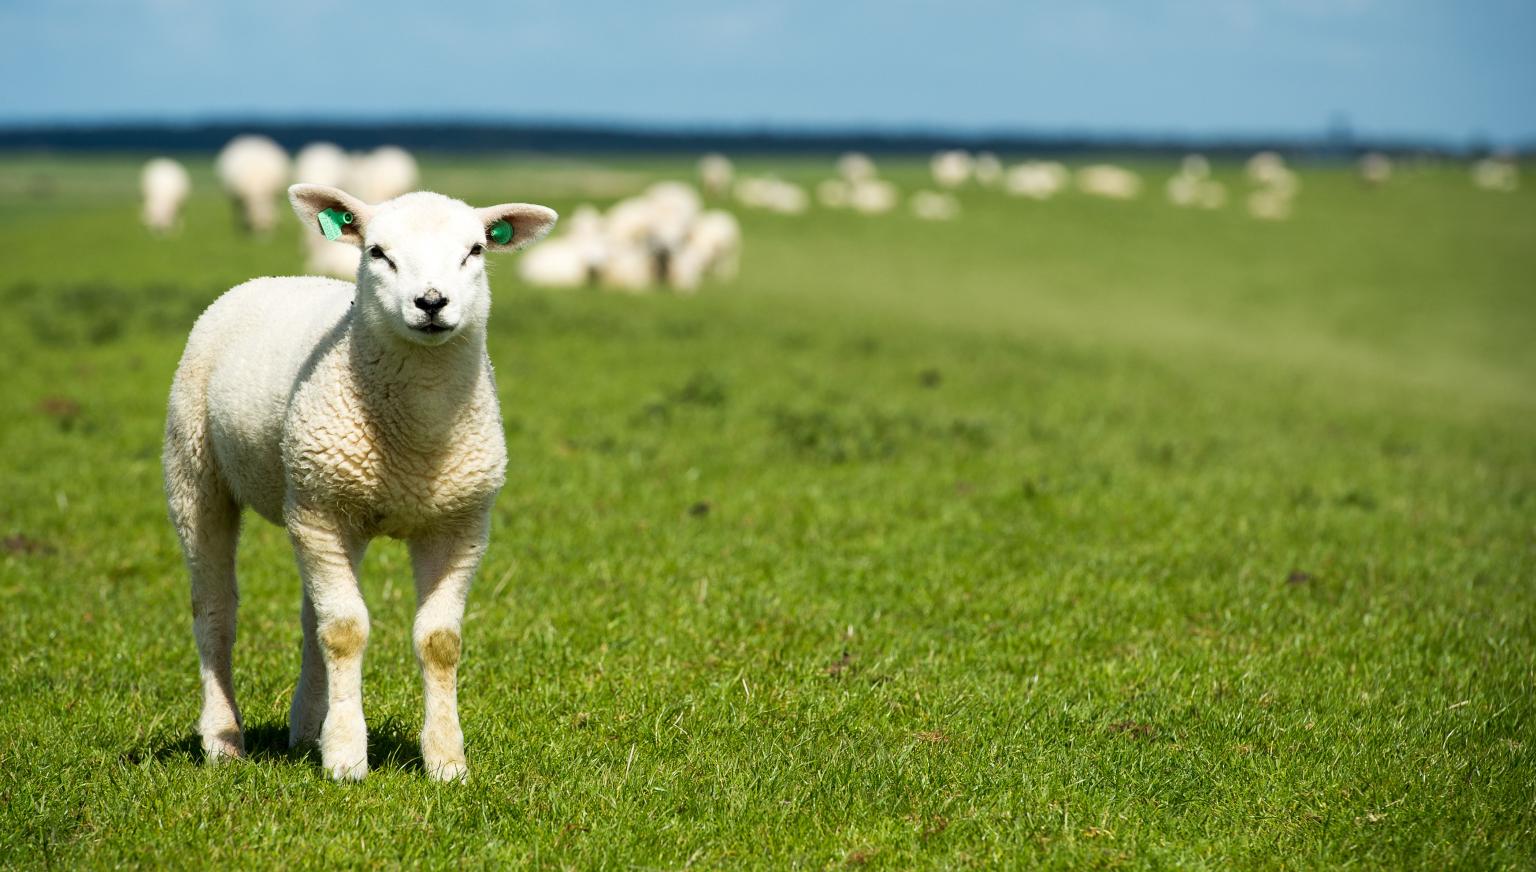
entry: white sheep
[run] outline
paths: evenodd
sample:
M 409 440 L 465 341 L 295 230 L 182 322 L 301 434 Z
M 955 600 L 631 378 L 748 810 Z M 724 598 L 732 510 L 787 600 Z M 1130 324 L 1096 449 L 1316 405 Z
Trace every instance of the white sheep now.
M 865 154 L 860 152 L 847 152 L 839 157 L 836 163 L 837 174 L 846 181 L 855 182 L 874 178 L 879 174 L 874 161 Z
M 1293 195 L 1299 191 L 1300 185 L 1299 178 L 1286 164 L 1282 156 L 1272 151 L 1261 151 L 1252 156 L 1246 164 L 1245 171 L 1250 181 L 1259 186 L 1276 191 L 1282 191 L 1289 195 Z
M 960 206 L 958 201 L 952 194 L 922 190 L 914 193 L 911 198 L 910 205 L 914 215 L 919 219 L 934 221 L 952 220 L 960 216 Z
M 607 237 L 601 212 L 586 204 L 576 208 L 562 224 L 567 229 L 563 235 L 545 241 L 525 254 L 518 262 L 519 276 L 529 284 L 546 287 L 578 287 L 595 285 L 601 276 L 612 246 Z
M 194 629 L 201 666 L 202 708 L 198 730 L 210 762 L 243 755 L 242 723 L 231 680 L 236 608 L 235 553 L 243 506 L 289 531 L 302 579 L 303 662 L 290 711 L 290 745 L 318 740 L 323 767 L 335 780 L 357 780 L 367 772 L 367 740 L 362 701 L 362 661 L 370 620 L 356 579 L 364 548 L 377 535 L 406 540 L 419 594 L 412 638 L 426 689 L 421 756 L 431 778 L 456 781 L 468 775 L 455 697 L 462 619 L 469 582 L 486 548 L 491 507 L 504 478 L 506 454 L 495 385 L 484 341 L 490 302 L 483 253 L 519 249 L 548 233 L 557 215 L 543 206 L 516 203 L 476 209 L 436 193 L 418 192 L 373 206 L 335 188 L 295 184 L 288 195 L 303 224 L 328 228 L 365 252 L 355 284 L 322 278 L 261 278 L 239 285 L 216 300 L 194 325 L 171 388 L 163 464 L 169 510 L 190 570 Z
M 364 155 L 355 156 L 351 161 L 347 178 L 347 187 L 357 196 L 367 202 L 383 202 L 402 195 L 415 189 L 419 180 L 419 170 L 416 160 L 406 150 L 393 146 L 384 146 Z
M 258 135 L 242 135 L 234 138 L 221 150 L 216 160 L 216 173 L 225 190 L 232 198 L 246 229 L 251 232 L 266 233 L 275 226 L 278 213 L 276 205 L 282 191 L 288 182 L 289 162 L 286 152 L 270 138 Z
M 1001 182 L 1004 170 L 1002 162 L 996 154 L 991 152 L 980 152 L 975 155 L 973 165 L 973 176 L 978 184 L 988 187 L 994 187 Z
M 711 153 L 703 156 L 699 161 L 698 170 L 702 187 L 712 197 L 723 197 L 729 195 L 734 175 L 734 166 L 727 156 L 716 153 Z
M 172 159 L 163 157 L 150 160 L 143 167 L 140 178 L 143 201 L 142 219 L 146 227 L 157 233 L 168 233 L 177 226 L 180 211 L 191 190 L 190 176 L 182 164 Z
M 1361 156 L 1358 166 L 1358 170 L 1362 181 L 1369 185 L 1379 186 L 1389 182 L 1393 171 L 1392 160 L 1384 154 L 1377 152 L 1369 152 Z
M 857 212 L 868 215 L 885 214 L 894 209 L 899 201 L 899 192 L 894 184 L 883 179 L 874 178 L 861 180 L 852 184 L 849 196 L 849 205 Z
M 1474 185 L 1480 189 L 1508 193 L 1519 189 L 1519 169 L 1513 158 L 1502 156 L 1495 156 L 1478 160 L 1472 165 L 1471 172 Z
M 1261 220 L 1272 221 L 1285 221 L 1291 216 L 1293 196 L 1288 189 L 1277 187 L 1262 187 L 1250 193 L 1246 200 L 1247 209 L 1251 217 Z
M 736 183 L 734 190 L 736 199 L 744 205 L 787 215 L 803 214 L 809 206 L 809 198 L 804 189 L 792 183 L 769 176 L 743 178 Z
M 935 153 L 930 161 L 930 170 L 937 185 L 944 188 L 956 188 L 966 183 L 971 177 L 974 166 L 972 157 L 964 150 L 945 150 Z
M 1049 199 L 1065 187 L 1070 180 L 1070 174 L 1064 165 L 1057 162 L 1029 161 L 1009 168 L 1003 178 L 1004 190 L 1009 194 L 1037 200 Z
M 1122 200 L 1134 199 L 1139 195 L 1141 187 L 1141 178 L 1133 172 L 1118 166 L 1107 164 L 1097 164 L 1078 169 L 1076 176 L 1077 185 L 1083 193 L 1104 198 Z
M 687 238 L 671 261 L 668 277 L 669 284 L 680 292 L 693 293 L 707 277 L 730 282 L 738 273 L 742 238 L 739 224 L 733 215 L 722 210 L 711 210 L 702 214 L 693 225 Z
M 345 184 L 351 172 L 351 158 L 338 146 L 328 142 L 315 142 L 307 145 L 296 154 L 294 162 L 294 182 L 339 187 Z M 360 253 L 356 247 L 342 242 L 329 241 L 319 234 L 305 233 L 300 236 L 306 257 L 305 269 L 308 274 L 329 275 L 341 278 L 350 278 L 356 275 Z

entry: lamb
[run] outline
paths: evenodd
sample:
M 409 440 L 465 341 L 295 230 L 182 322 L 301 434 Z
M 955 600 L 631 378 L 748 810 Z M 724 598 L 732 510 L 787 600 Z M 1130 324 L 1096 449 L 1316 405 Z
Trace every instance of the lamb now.
M 952 220 L 959 217 L 960 207 L 958 200 L 951 194 L 922 190 L 914 193 L 911 198 L 910 203 L 914 215 L 919 219 L 934 221 Z
M 340 147 L 328 142 L 316 142 L 305 146 L 295 157 L 294 180 L 299 183 L 336 187 L 346 183 L 352 168 L 350 158 Z M 330 241 L 318 234 L 306 233 L 301 236 L 306 258 L 306 273 L 348 278 L 356 275 L 360 253 L 357 248 L 346 243 Z
M 732 162 L 726 156 L 716 153 L 705 154 L 700 160 L 698 168 L 701 184 L 708 195 L 715 198 L 725 197 L 729 194 L 734 175 L 734 168 Z
M 150 160 L 144 166 L 141 173 L 141 189 L 144 200 L 142 218 L 146 227 L 157 233 L 168 233 L 176 227 L 182 206 L 190 192 L 191 185 L 190 176 L 182 164 L 172 159 L 163 157 Z
M 885 214 L 895 208 L 899 200 L 899 191 L 893 183 L 882 179 L 872 178 L 853 183 L 849 195 L 849 205 L 857 212 L 867 215 Z
M 418 183 L 419 171 L 415 159 L 403 149 L 393 146 L 383 146 L 365 155 L 360 155 L 352 159 L 347 178 L 347 186 L 366 202 L 384 202 L 414 190 Z
M 975 155 L 973 165 L 973 176 L 978 184 L 987 187 L 994 187 L 1001 182 L 1004 170 L 1001 160 L 994 152 L 980 152 Z
M 1007 170 L 1004 177 L 1004 188 L 1009 194 L 1037 200 L 1049 199 L 1066 186 L 1070 179 L 1070 175 L 1066 167 L 1057 162 L 1030 161 L 1015 166 Z
M 275 204 L 288 179 L 289 161 L 286 153 L 274 140 L 258 135 L 242 135 L 234 138 L 221 150 L 216 160 L 216 174 L 235 204 L 240 219 L 247 231 L 265 234 L 275 226 L 277 215 Z
M 859 152 L 847 152 L 840 156 L 836 163 L 836 171 L 840 177 L 849 182 L 856 182 L 875 178 L 879 173 L 873 160 L 863 153 Z
M 1379 152 L 1368 152 L 1360 157 L 1358 168 L 1362 182 L 1371 186 L 1380 186 L 1390 181 L 1393 170 L 1393 164 L 1389 157 Z
M 318 741 L 323 768 L 334 780 L 360 780 L 367 772 L 367 740 L 362 701 L 362 662 L 370 621 L 355 575 L 368 542 L 381 534 L 407 541 L 419 596 L 412 636 L 426 690 L 421 754 L 429 776 L 450 782 L 468 777 L 455 692 L 467 587 L 487 544 L 491 507 L 504 478 L 506 454 L 493 374 L 484 344 L 490 299 L 483 254 L 520 249 L 547 234 L 558 216 L 543 206 L 515 203 L 477 209 L 439 194 L 419 191 L 373 206 L 333 187 L 294 185 L 288 197 L 301 221 L 364 249 L 354 284 L 323 278 L 260 278 L 239 285 L 216 300 L 195 324 L 172 383 L 163 458 L 169 513 L 187 559 L 202 688 L 201 743 L 211 763 L 244 755 L 242 723 L 231 680 L 236 608 L 235 552 L 243 507 L 288 530 L 302 578 L 303 663 L 290 711 L 290 745 Z
M 1482 190 L 1509 193 L 1519 189 L 1519 169 L 1513 157 L 1499 155 L 1480 159 L 1472 165 L 1471 172 L 1474 185 Z
M 563 236 L 548 240 L 522 257 L 518 265 L 520 277 L 528 284 L 545 287 L 578 287 L 596 284 L 603 272 L 612 245 L 605 235 L 603 218 L 595 207 L 585 204 L 576 208 L 564 225 L 568 230 Z
M 694 293 L 705 278 L 714 278 L 726 281 L 734 280 L 738 272 L 741 244 L 741 233 L 739 224 L 733 215 L 722 210 L 711 210 L 702 214 L 692 226 L 688 236 L 671 261 L 668 279 L 673 288 L 682 293 Z
M 1132 171 L 1114 165 L 1100 164 L 1082 168 L 1077 171 L 1077 183 L 1080 190 L 1089 195 L 1111 199 L 1126 200 L 1133 199 L 1139 195 L 1141 187 L 1140 177 Z
M 750 177 L 739 180 L 734 189 L 736 199 L 744 205 L 787 215 L 803 214 L 809 206 L 809 198 L 804 189 L 792 183 L 769 176 L 765 177 Z
M 963 150 L 945 150 L 937 153 L 930 159 L 930 169 L 936 184 L 944 188 L 958 188 L 970 179 L 974 164 L 971 156 Z

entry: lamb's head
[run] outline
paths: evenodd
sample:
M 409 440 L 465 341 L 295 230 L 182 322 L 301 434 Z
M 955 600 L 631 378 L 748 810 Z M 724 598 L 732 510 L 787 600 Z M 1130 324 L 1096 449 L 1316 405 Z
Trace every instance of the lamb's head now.
M 423 345 L 441 345 L 460 333 L 479 331 L 489 315 L 490 299 L 483 254 L 517 250 L 545 236 L 555 226 L 556 212 L 543 206 L 519 203 L 477 208 L 437 193 L 415 192 L 376 205 L 363 202 L 334 187 L 299 184 L 289 188 L 290 201 L 301 221 L 311 230 L 364 249 L 358 270 L 357 304 L 362 317 L 408 341 Z

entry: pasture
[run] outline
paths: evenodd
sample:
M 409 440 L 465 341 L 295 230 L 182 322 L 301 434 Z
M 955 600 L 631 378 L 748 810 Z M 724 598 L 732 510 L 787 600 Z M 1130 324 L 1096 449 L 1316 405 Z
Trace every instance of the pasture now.
M 233 283 L 300 269 L 297 222 L 255 242 L 238 234 L 206 160 L 192 161 L 195 189 L 179 236 L 155 240 L 137 222 L 137 158 L 9 157 L 0 162 L 0 340 L 5 358 L 0 405 L 0 866 L 862 868 L 1529 868 L 1536 860 L 1536 194 L 1476 191 L 1460 166 L 1409 170 L 1374 190 L 1343 169 L 1305 168 L 1293 220 L 1171 208 L 1160 191 L 1172 165 L 1141 165 L 1151 189 L 1126 204 L 1067 193 L 1043 204 L 965 188 L 962 219 L 941 224 L 816 209 L 800 218 L 745 211 L 742 278 L 689 298 L 525 289 L 509 259 L 494 265 L 491 340 L 512 463 L 466 620 L 460 695 L 471 782 L 430 784 L 416 759 L 422 693 L 410 641 L 412 589 L 403 545 L 375 542 L 362 573 L 374 625 L 364 673 L 373 771 L 361 785 L 337 785 L 286 746 L 288 699 L 299 670 L 299 581 L 285 533 L 249 517 L 240 555 L 242 601 L 235 670 L 251 759 L 222 768 L 201 767 L 194 732 L 199 695 L 185 572 L 160 492 L 160 442 L 170 377 L 194 317 Z M 689 178 L 692 162 L 426 159 L 423 186 L 475 202 L 606 203 L 660 177 Z M 830 173 L 828 160 L 755 165 L 807 184 Z M 929 183 L 916 161 L 884 167 L 905 192 Z M 1242 191 L 1235 166 L 1216 173 Z

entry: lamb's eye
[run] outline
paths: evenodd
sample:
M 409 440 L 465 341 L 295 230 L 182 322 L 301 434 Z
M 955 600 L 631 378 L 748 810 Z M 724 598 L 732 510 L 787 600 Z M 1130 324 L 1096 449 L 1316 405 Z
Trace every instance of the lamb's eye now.
M 370 257 L 376 260 L 383 259 L 387 259 L 385 254 L 380 246 L 374 245 L 368 249 Z
M 476 243 L 471 248 L 469 252 L 469 256 L 478 256 L 482 254 L 484 249 L 482 244 Z

